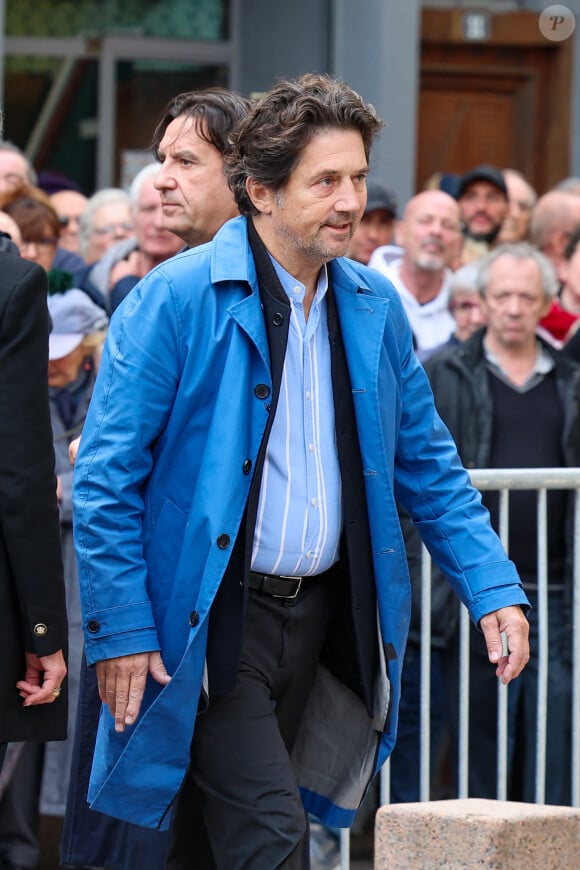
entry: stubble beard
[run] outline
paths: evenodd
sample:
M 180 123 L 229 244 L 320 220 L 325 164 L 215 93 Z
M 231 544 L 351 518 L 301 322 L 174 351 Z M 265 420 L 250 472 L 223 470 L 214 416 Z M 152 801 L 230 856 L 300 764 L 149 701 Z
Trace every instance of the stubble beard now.
M 490 245 L 497 239 L 502 227 L 502 222 L 494 226 L 491 230 L 485 233 L 478 233 L 472 232 L 467 226 L 465 230 L 465 235 L 469 238 L 476 242 L 483 243 Z

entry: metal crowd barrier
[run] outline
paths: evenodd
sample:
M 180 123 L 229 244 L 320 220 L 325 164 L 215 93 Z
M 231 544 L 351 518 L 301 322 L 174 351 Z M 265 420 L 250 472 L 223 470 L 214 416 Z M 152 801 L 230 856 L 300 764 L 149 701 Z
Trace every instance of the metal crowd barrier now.
M 535 803 L 544 803 L 546 757 L 548 665 L 548 619 L 547 494 L 550 490 L 574 490 L 573 618 L 572 687 L 572 806 L 580 807 L 580 468 L 550 468 L 546 469 L 475 469 L 470 471 L 471 481 L 480 491 L 498 491 L 500 500 L 499 535 L 508 553 L 509 493 L 514 490 L 537 490 L 538 564 L 537 612 L 539 645 L 534 654 L 538 660 L 538 687 Z M 463 604 L 460 609 L 460 688 L 457 798 L 468 798 L 469 684 L 469 616 Z M 421 618 L 421 684 L 420 707 L 421 735 L 420 764 L 420 801 L 430 800 L 430 690 L 431 619 Z M 498 749 L 497 760 L 498 800 L 505 800 L 507 796 L 508 762 L 507 733 L 507 688 L 498 679 Z M 431 559 L 423 546 L 421 614 L 431 614 Z M 341 831 L 341 870 L 350 870 L 350 831 Z M 380 774 L 380 804 L 390 803 L 389 761 Z

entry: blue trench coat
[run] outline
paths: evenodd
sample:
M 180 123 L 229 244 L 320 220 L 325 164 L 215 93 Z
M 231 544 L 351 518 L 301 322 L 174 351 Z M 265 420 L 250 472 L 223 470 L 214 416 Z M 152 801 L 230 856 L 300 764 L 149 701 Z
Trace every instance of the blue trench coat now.
M 186 252 L 157 267 L 138 285 L 113 318 L 75 469 L 75 530 L 88 661 L 159 649 L 172 679 L 164 689 L 150 680 L 137 724 L 118 735 L 108 709 L 102 709 L 88 800 L 95 809 L 145 826 L 166 828 L 170 807 L 185 774 L 198 705 L 204 692 L 204 667 L 209 612 L 232 550 L 248 496 L 251 476 L 242 471 L 247 458 L 255 462 L 268 414 L 268 399 L 257 385 L 271 386 L 267 341 L 245 218 L 229 221 L 210 244 Z M 410 328 L 394 287 L 377 273 L 341 257 L 329 265 L 351 378 L 367 495 L 377 592 L 383 670 L 376 682 L 375 716 L 371 721 L 360 699 L 320 666 L 292 757 L 305 807 L 331 825 L 349 826 L 370 781 L 388 756 L 395 742 L 401 666 L 410 617 L 410 585 L 395 500 L 405 505 L 432 554 L 477 622 L 483 615 L 502 606 L 527 602 L 515 570 L 491 529 L 478 493 L 471 488 L 448 432 L 437 415 L 427 379 L 413 352 Z

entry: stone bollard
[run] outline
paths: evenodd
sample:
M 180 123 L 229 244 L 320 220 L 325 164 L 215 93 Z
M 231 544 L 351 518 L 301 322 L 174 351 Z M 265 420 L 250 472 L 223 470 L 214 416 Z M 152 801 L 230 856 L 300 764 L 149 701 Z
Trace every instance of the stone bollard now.
M 459 799 L 382 806 L 376 814 L 374 870 L 476 870 L 562 870 L 566 868 L 580 868 L 580 809 L 566 807 L 479 799 Z

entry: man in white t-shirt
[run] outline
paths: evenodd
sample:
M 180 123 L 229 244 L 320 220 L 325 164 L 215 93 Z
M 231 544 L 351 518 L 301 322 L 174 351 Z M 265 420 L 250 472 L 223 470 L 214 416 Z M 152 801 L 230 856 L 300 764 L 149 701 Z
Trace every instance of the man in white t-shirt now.
M 372 255 L 368 265 L 388 277 L 399 292 L 413 331 L 417 352 L 420 358 L 425 359 L 439 345 L 447 340 L 454 330 L 455 323 L 448 306 L 448 286 L 461 249 L 462 240 L 459 205 L 452 197 L 440 190 L 430 190 L 419 193 L 408 202 L 397 234 L 401 245 L 401 256 L 392 259 L 392 246 L 379 247 Z

